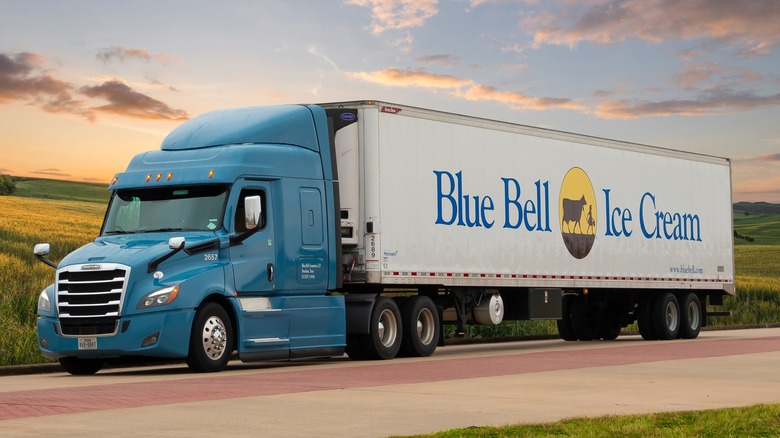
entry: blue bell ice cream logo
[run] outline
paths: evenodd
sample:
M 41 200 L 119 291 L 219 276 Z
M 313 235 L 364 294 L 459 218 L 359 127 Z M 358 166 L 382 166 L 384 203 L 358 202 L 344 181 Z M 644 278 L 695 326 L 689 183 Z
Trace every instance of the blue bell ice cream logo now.
M 583 259 L 588 255 L 595 241 L 598 220 L 596 199 L 592 184 L 587 174 L 581 168 L 575 167 L 569 170 L 563 180 L 559 197 L 559 214 L 561 234 L 565 245 L 570 254 L 578 259 Z

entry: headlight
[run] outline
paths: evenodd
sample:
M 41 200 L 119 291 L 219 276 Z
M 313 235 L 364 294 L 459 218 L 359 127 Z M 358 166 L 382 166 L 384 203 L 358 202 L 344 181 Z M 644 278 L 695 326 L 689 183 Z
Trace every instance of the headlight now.
M 137 305 L 137 309 L 142 309 L 166 305 L 174 301 L 178 294 L 179 289 L 179 285 L 168 287 L 153 292 L 145 296 Z
M 38 305 L 38 311 L 47 313 L 51 312 L 51 302 L 48 296 L 46 288 L 39 294 Z

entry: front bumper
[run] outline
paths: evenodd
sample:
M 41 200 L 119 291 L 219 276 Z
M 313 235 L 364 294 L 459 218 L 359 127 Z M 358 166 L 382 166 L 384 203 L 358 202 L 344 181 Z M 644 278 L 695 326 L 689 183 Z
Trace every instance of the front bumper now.
M 141 356 L 167 358 L 184 358 L 188 354 L 191 329 L 195 313 L 194 309 L 180 309 L 143 314 L 124 316 L 120 318 L 116 335 L 96 336 L 97 349 L 79 349 L 79 338 L 89 338 L 89 336 L 62 336 L 57 318 L 38 316 L 38 342 L 43 356 L 48 359 L 58 359 L 62 357 L 77 356 L 83 358 L 109 358 L 125 356 Z M 153 338 L 157 338 L 155 342 L 149 344 Z

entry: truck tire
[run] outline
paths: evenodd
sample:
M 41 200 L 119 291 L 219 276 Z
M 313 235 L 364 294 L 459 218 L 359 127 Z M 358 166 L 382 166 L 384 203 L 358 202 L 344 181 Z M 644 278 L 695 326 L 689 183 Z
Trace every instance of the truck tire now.
M 427 357 L 432 355 L 436 349 L 439 338 L 440 323 L 436 306 L 430 298 L 422 295 L 408 297 L 400 303 L 401 324 L 403 335 L 399 354 L 408 357 Z
M 363 351 L 367 359 L 379 359 L 383 360 L 390 359 L 396 356 L 400 350 L 402 338 L 401 318 L 400 311 L 396 303 L 393 299 L 379 296 L 375 301 L 370 321 L 369 334 L 365 336 L 362 343 Z
M 72 375 L 92 375 L 98 372 L 102 367 L 104 363 L 104 359 L 90 358 L 64 357 L 59 359 L 59 363 L 65 371 Z
M 640 334 L 644 340 L 658 340 L 658 336 L 654 330 L 652 318 L 653 302 L 654 296 L 651 295 L 643 298 L 639 303 L 637 321 Z
M 698 337 L 702 326 L 703 317 L 703 313 L 699 297 L 693 292 L 682 293 L 682 295 L 679 300 L 680 304 L 681 321 L 680 326 L 679 337 L 685 339 L 694 339 Z
M 597 335 L 597 327 L 589 312 L 586 295 L 577 295 L 572 302 L 570 316 L 570 320 L 574 335 L 581 341 L 592 341 Z
M 215 372 L 223 370 L 226 366 L 230 358 L 234 342 L 232 324 L 229 315 L 221 305 L 214 303 L 206 303 L 197 311 L 192 329 L 189 348 L 189 353 L 186 361 L 190 369 L 196 372 Z
M 572 295 L 564 295 L 562 298 L 562 318 L 556 321 L 557 326 L 560 338 L 566 341 L 578 341 L 571 324 L 571 312 L 572 302 L 575 297 Z
M 679 333 L 680 327 L 680 307 L 677 299 L 673 293 L 665 292 L 655 298 L 653 302 L 651 317 L 654 331 L 660 340 L 667 340 L 676 339 Z

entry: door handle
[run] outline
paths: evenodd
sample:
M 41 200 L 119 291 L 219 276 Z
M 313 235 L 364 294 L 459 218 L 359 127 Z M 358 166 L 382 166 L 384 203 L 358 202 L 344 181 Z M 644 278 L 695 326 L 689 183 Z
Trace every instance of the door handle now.
M 271 282 L 273 282 L 274 278 L 274 267 L 273 263 L 268 263 L 267 268 L 268 281 Z

